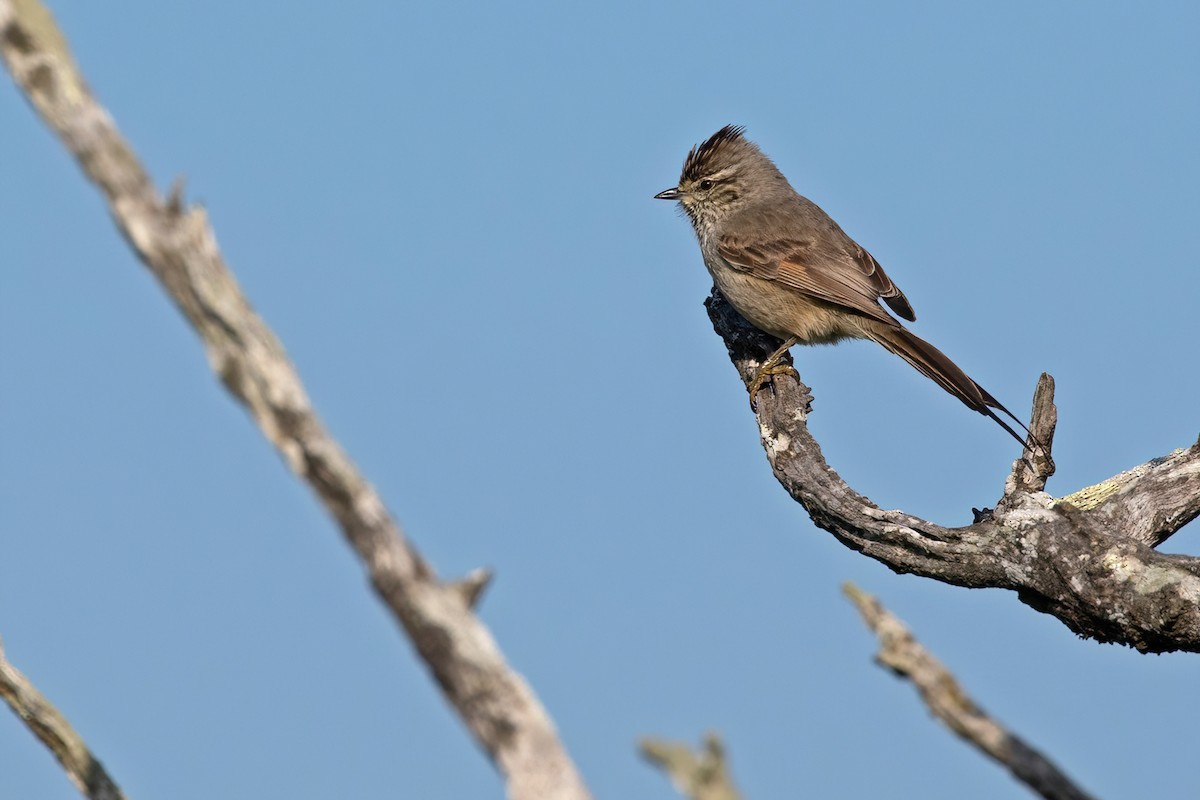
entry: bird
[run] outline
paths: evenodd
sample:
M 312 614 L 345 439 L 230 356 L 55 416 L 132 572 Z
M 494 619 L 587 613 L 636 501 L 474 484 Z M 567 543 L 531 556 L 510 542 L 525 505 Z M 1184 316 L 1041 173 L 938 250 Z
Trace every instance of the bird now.
M 917 318 L 909 301 L 876 260 L 815 203 L 796 192 L 774 163 L 747 137 L 742 126 L 727 125 L 688 153 L 677 185 L 653 196 L 657 199 L 677 201 L 693 225 L 704 262 L 718 290 L 751 325 L 783 342 L 762 365 L 749 385 L 752 409 L 762 385 L 776 374 L 795 371 L 778 363 L 794 344 L 833 344 L 845 339 L 868 339 L 897 355 L 971 409 L 991 418 L 1026 448 L 1027 442 L 997 411 L 1011 419 L 1036 443 L 1025 424 L 937 348 L 906 329 L 896 317 L 912 322 Z

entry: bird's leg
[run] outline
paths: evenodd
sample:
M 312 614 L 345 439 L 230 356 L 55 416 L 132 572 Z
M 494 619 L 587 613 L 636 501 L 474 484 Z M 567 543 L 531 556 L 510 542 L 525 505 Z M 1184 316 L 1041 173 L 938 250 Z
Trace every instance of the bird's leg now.
M 764 383 L 775 375 L 791 373 L 799 382 L 799 374 L 791 365 L 782 365 L 778 362 L 788 350 L 799 342 L 798 337 L 791 337 L 772 353 L 761 366 L 748 387 L 752 411 L 757 411 L 756 398 Z

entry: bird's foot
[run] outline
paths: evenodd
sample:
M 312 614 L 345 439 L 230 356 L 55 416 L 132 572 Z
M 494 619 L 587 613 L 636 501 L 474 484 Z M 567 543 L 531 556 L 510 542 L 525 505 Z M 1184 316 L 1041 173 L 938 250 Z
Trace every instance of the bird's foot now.
M 749 386 L 750 404 L 753 411 L 757 411 L 757 396 L 765 384 L 772 381 L 775 375 L 790 375 L 798 381 L 800 380 L 799 374 L 791 365 L 781 364 L 777 364 L 761 368 Z
M 800 377 L 797 371 L 789 364 L 780 364 L 780 360 L 798 340 L 794 337 L 784 342 L 782 346 L 772 353 L 762 365 L 748 386 L 751 410 L 757 412 L 757 396 L 766 382 L 773 380 L 774 376 L 791 374 L 799 383 Z

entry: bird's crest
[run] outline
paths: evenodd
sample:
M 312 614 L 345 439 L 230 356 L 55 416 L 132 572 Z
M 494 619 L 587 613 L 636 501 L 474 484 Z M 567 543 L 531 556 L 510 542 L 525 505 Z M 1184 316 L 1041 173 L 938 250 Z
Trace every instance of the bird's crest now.
M 711 171 L 714 163 L 720 156 L 724 152 L 730 148 L 750 144 L 744 137 L 744 127 L 734 125 L 726 125 L 704 142 L 690 150 L 684 165 L 682 176 L 683 180 L 694 180 Z

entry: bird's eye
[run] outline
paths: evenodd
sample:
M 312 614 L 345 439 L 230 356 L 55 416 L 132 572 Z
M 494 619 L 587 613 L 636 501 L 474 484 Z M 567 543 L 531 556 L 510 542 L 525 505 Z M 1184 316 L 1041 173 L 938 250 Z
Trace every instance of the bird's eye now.
M 704 179 L 699 182 L 699 188 L 702 190 L 708 190 L 712 188 L 714 184 L 713 180 L 708 179 Z

